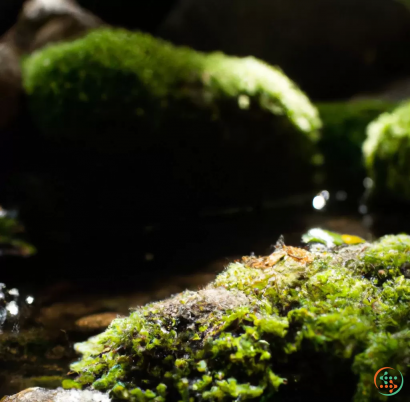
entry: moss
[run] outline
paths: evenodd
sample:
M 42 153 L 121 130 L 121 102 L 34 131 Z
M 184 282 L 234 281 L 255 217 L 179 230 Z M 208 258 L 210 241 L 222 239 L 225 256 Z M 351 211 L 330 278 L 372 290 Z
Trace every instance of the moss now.
M 186 120 L 193 119 L 192 114 L 200 114 L 200 109 L 207 109 L 216 119 L 221 112 L 223 101 L 231 101 L 237 109 L 248 110 L 254 106 L 278 116 L 286 116 L 298 131 L 305 133 L 305 137 L 316 138 L 320 123 L 316 111 L 306 98 L 283 73 L 253 58 L 240 59 L 226 56 L 220 53 L 205 55 L 186 48 L 178 48 L 145 34 L 116 30 L 101 29 L 92 33 L 86 37 L 71 43 L 50 47 L 28 58 L 24 64 L 24 77 L 25 85 L 42 128 L 51 136 L 67 135 L 72 139 L 86 141 L 93 124 L 97 123 L 101 129 L 105 123 L 121 122 L 121 127 L 129 125 L 138 129 L 133 137 L 142 137 L 144 124 L 163 125 L 169 108 L 174 113 L 173 104 L 196 103 L 195 110 L 180 110 Z M 71 120 L 74 117 L 83 117 L 80 121 Z M 72 131 L 73 127 L 81 131 Z
M 27 257 L 32 255 L 36 253 L 35 247 L 30 244 L 24 239 L 21 237 L 24 232 L 24 228 L 16 219 L 6 215 L 7 216 L 0 217 L 0 246 L 3 248 L 2 253 L 5 254 L 20 255 L 19 256 Z M 0 212 L 4 212 L 1 208 L 0 206 Z
M 367 139 L 363 146 L 363 150 L 366 160 L 366 165 L 369 176 L 373 179 L 374 183 L 373 190 L 373 196 L 378 197 L 384 200 L 389 199 L 408 202 L 410 199 L 410 188 L 409 184 L 410 170 L 410 164 L 408 154 L 408 150 L 410 146 L 410 102 L 406 102 L 397 108 L 392 112 L 383 114 L 369 125 L 367 132 Z
M 320 143 L 320 147 L 325 159 L 325 172 L 327 185 L 332 187 L 336 185 L 340 188 L 362 191 L 362 184 L 363 180 L 366 176 L 362 153 L 362 145 L 366 138 L 366 128 L 370 122 L 377 118 L 380 114 L 393 109 L 395 104 L 378 100 L 365 100 L 363 101 L 337 102 L 321 103 L 316 105 L 319 111 L 323 124 L 323 134 Z
M 43 164 L 44 176 L 53 181 L 51 188 L 57 187 L 58 200 L 71 198 L 81 194 L 81 200 L 66 201 L 70 206 L 89 201 L 93 208 L 106 200 L 107 209 L 138 210 L 138 206 L 148 209 L 154 204 L 151 200 L 167 200 L 155 212 L 155 217 L 169 205 L 185 211 L 197 203 L 207 207 L 233 206 L 254 204 L 267 197 L 311 190 L 314 166 L 318 153 L 316 145 L 321 124 L 317 111 L 307 98 L 285 74 L 278 69 L 252 57 L 242 58 L 230 57 L 220 53 L 204 54 L 188 48 L 177 47 L 146 34 L 112 29 L 99 29 L 76 41 L 49 47 L 28 57 L 23 65 L 23 79 L 34 121 L 40 132 L 37 146 L 42 147 L 32 165 Z M 252 191 L 242 191 L 244 182 L 252 183 Z M 99 187 L 94 193 L 90 191 L 90 182 Z M 141 190 L 133 197 L 136 182 Z M 123 190 L 132 183 L 132 190 Z M 130 207 L 122 205 L 129 199 Z M 269 184 L 274 176 L 276 185 Z M 121 206 L 114 206 L 121 198 Z M 286 175 L 277 173 L 286 170 Z M 94 198 L 98 190 L 98 201 Z
M 76 383 L 84 387 L 89 386 L 109 392 L 117 398 L 133 401 L 168 401 L 293 400 L 307 396 L 321 401 L 330 396 L 339 402 L 353 399 L 357 402 L 384 400 L 372 382 L 377 369 L 389 365 L 407 374 L 410 354 L 410 333 L 408 329 L 410 290 L 410 281 L 401 272 L 410 261 L 410 235 L 385 236 L 374 243 L 344 244 L 320 251 L 309 251 L 283 245 L 277 247 L 272 255 L 265 257 L 246 257 L 230 265 L 209 286 L 197 292 L 184 292 L 172 298 L 136 309 L 129 317 L 114 320 L 105 332 L 77 345 L 76 349 L 82 354 L 82 359 L 71 366 L 77 374 Z M 405 394 L 397 394 L 396 399 L 405 401 Z M 338 387 L 342 377 L 344 386 Z

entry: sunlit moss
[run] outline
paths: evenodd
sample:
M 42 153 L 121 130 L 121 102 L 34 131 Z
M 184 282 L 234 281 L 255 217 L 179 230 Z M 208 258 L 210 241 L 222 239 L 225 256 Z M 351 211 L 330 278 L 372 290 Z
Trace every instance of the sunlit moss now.
M 367 132 L 367 138 L 363 148 L 366 160 L 366 165 L 369 175 L 374 180 L 373 195 L 377 195 L 384 199 L 389 198 L 404 201 L 410 201 L 410 161 L 408 152 L 410 145 L 410 101 L 402 105 L 390 113 L 383 114 L 369 125 Z
M 410 290 L 410 281 L 402 273 L 403 267 L 410 263 L 410 236 L 387 236 L 372 244 L 341 245 L 321 252 L 299 251 L 307 257 L 301 263 L 296 254 L 298 249 L 284 246 L 264 260 L 273 264 L 263 269 L 251 268 L 255 261 L 261 263 L 257 257 L 248 257 L 231 264 L 206 288 L 197 292 L 184 292 L 172 298 L 136 309 L 129 317 L 114 320 L 105 332 L 75 347 L 84 356 L 71 367 L 78 375 L 74 386 L 89 386 L 109 392 L 118 398 L 133 401 L 223 401 L 246 400 L 269 401 L 332 395 L 332 400 L 365 402 L 382 399 L 372 381 L 375 371 L 386 365 L 397 368 L 404 374 L 408 371 L 408 360 L 410 356 L 410 333 L 408 329 Z M 334 388 L 341 378 L 346 385 L 334 393 Z M 397 394 L 397 400 L 405 401 L 404 395 Z M 320 387 L 315 387 L 317 377 L 321 379 Z
M 121 124 L 121 131 L 133 128 L 135 139 L 148 130 L 154 130 L 168 119 L 189 119 L 206 116 L 213 119 L 220 119 L 227 107 L 242 110 L 257 108 L 289 120 L 296 129 L 313 139 L 317 137 L 317 130 L 320 124 L 316 110 L 294 84 L 279 70 L 251 57 L 241 59 L 217 53 L 206 55 L 187 48 L 175 47 L 164 41 L 156 39 L 147 34 L 129 32 L 122 30 L 100 29 L 77 41 L 50 47 L 28 58 L 24 64 L 24 82 L 32 104 L 35 117 L 43 131 L 52 136 L 69 136 L 86 142 L 95 123 L 101 129 L 108 123 L 112 129 L 114 122 Z

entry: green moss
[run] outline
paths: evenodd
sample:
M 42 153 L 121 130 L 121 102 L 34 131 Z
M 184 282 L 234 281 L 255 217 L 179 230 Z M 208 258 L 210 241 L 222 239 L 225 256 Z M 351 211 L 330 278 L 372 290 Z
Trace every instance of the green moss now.
M 378 369 L 387 365 L 398 369 L 406 375 L 410 353 L 410 333 L 408 329 L 410 290 L 410 281 L 401 273 L 410 261 L 410 235 L 385 236 L 373 244 L 342 245 L 318 252 L 284 246 L 265 258 L 247 257 L 231 265 L 206 288 L 197 292 L 184 292 L 172 298 L 136 309 L 129 317 L 114 320 L 105 332 L 75 347 L 84 357 L 71 368 L 78 373 L 77 383 L 110 392 L 118 398 L 133 401 L 222 401 L 245 400 L 271 401 L 305 397 L 322 398 L 327 395 L 340 402 L 353 399 L 357 402 L 384 400 L 373 383 L 373 376 Z M 345 387 L 339 387 L 336 396 L 334 390 L 342 377 Z M 402 402 L 406 399 L 403 392 L 395 397 Z M 256 268 L 263 259 L 264 269 Z M 316 386 L 319 377 L 321 386 Z
M 319 111 L 323 124 L 323 134 L 319 145 L 324 156 L 326 180 L 329 186 L 339 186 L 339 188 L 363 190 L 362 184 L 363 180 L 366 176 L 362 153 L 362 145 L 366 138 L 366 129 L 367 125 L 381 114 L 394 108 L 394 104 L 383 101 L 375 100 L 322 103 L 316 105 Z
M 373 195 L 385 199 L 393 199 L 401 201 L 410 201 L 410 188 L 409 184 L 410 170 L 410 160 L 408 156 L 408 152 L 410 145 L 410 102 L 406 102 L 390 113 L 383 114 L 369 125 L 367 132 L 367 139 L 363 146 L 363 150 L 366 160 L 366 165 L 369 176 L 373 179 L 374 183 L 373 190 Z
M 148 128 L 153 129 L 166 123 L 166 119 L 179 118 L 189 120 L 195 118 L 205 109 L 208 113 L 208 117 L 218 119 L 224 108 L 224 101 L 239 110 L 248 110 L 254 107 L 289 120 L 296 129 L 312 139 L 317 137 L 317 130 L 320 124 L 316 111 L 306 98 L 285 75 L 257 59 L 228 57 L 220 53 L 205 55 L 186 48 L 179 48 L 145 34 L 116 30 L 102 29 L 74 42 L 50 47 L 28 58 L 24 64 L 24 82 L 40 127 L 51 136 L 64 136 L 84 142 L 95 132 L 94 123 L 101 129 L 107 124 L 121 124 L 121 132 L 128 128 L 137 129 L 133 134 L 134 139 L 142 140 Z M 175 105 L 179 106 L 180 117 L 176 115 Z M 181 109 L 189 104 L 191 108 Z M 123 134 L 116 131 L 115 136 Z
M 26 257 L 32 255 L 36 253 L 35 247 L 30 244 L 24 239 L 21 237 L 24 232 L 24 227 L 15 219 L 8 216 L 0 217 L 0 244 L 4 249 L 3 254 L 15 254 Z
M 242 196 L 246 204 L 274 194 L 286 194 L 311 188 L 311 180 L 319 152 L 316 146 L 321 124 L 317 111 L 304 94 L 280 70 L 252 57 L 242 58 L 230 57 L 220 53 L 204 54 L 188 48 L 177 47 L 146 34 L 112 29 L 99 29 L 76 41 L 49 47 L 29 56 L 23 64 L 23 79 L 34 121 L 40 131 L 43 151 L 42 163 L 47 166 L 47 179 L 55 172 L 55 188 L 65 178 L 66 199 L 88 191 L 89 183 L 99 179 L 120 199 L 129 197 L 118 196 L 118 177 L 127 177 L 124 182 L 138 182 L 143 192 L 158 200 L 165 194 L 178 194 L 178 200 L 169 199 L 167 204 L 192 205 L 194 199 L 211 207 L 224 202 L 231 207 L 240 203 Z M 253 182 L 253 192 L 241 191 L 245 182 Z M 98 197 L 98 203 L 111 197 L 108 191 Z M 142 203 L 140 194 L 131 204 Z M 275 174 L 275 186 L 267 184 Z M 277 175 L 279 170 L 286 170 L 286 175 Z M 299 181 L 298 187 L 293 185 L 294 179 Z M 189 198 L 185 204 L 181 197 Z

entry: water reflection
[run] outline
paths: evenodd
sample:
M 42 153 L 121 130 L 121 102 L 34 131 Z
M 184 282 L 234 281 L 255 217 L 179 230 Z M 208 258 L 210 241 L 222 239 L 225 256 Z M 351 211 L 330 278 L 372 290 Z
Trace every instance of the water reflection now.
M 16 288 L 8 289 L 4 283 L 0 283 L 0 333 L 11 330 L 13 332 L 17 332 L 21 321 L 25 318 L 28 313 L 29 306 L 33 304 L 34 300 L 34 296 L 27 296 L 25 299 L 20 297 L 20 291 Z
M 314 209 L 318 210 L 322 210 L 326 205 L 326 204 L 330 197 L 330 193 L 327 190 L 323 190 L 313 198 L 312 204 Z

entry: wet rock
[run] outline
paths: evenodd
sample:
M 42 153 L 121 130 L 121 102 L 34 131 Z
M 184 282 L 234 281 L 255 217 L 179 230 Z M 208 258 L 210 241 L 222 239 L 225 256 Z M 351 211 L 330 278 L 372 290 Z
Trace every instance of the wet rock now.
M 399 79 L 392 82 L 376 91 L 369 93 L 360 94 L 353 97 L 353 100 L 358 101 L 367 101 L 378 100 L 388 102 L 396 103 L 410 98 L 410 77 Z
M 95 314 L 84 317 L 80 319 L 75 322 L 76 326 L 81 330 L 88 331 L 101 330 L 108 326 L 115 318 L 119 317 L 118 313 L 114 313 L 106 312 L 108 313 Z
M 363 150 L 367 171 L 369 176 L 372 180 L 372 185 L 370 191 L 370 203 L 374 205 L 386 206 L 387 210 L 391 210 L 391 206 L 397 203 L 409 204 L 410 200 L 410 103 L 408 100 L 392 111 L 381 115 L 368 126 L 366 140 L 363 146 Z
M 2 0 L 0 3 L 0 36 L 13 26 L 16 20 L 17 20 L 18 14 L 25 0 Z
M 17 53 L 13 47 L 5 43 L 0 43 L 0 131 L 10 127 L 14 121 L 18 113 L 20 105 L 22 91 L 20 63 Z
M 61 389 L 53 390 L 48 390 L 41 388 L 31 388 L 12 396 L 7 396 L 0 401 L 3 402 L 110 402 L 111 400 L 107 395 L 96 391 L 87 390 L 83 391 L 75 390 L 65 390 Z
M 349 202 L 355 202 L 364 192 L 363 181 L 367 175 L 363 160 L 362 146 L 366 138 L 366 129 L 369 123 L 383 113 L 395 109 L 396 103 L 384 101 L 374 98 L 369 99 L 321 103 L 317 105 L 323 124 L 322 136 L 319 143 L 324 158 L 323 171 L 325 188 L 334 193 L 339 190 L 343 190 L 349 194 Z
M 30 0 L 25 3 L 16 25 L 5 35 L 4 39 L 11 44 L 22 53 L 29 53 L 48 44 L 76 38 L 84 34 L 90 29 L 95 28 L 102 25 L 102 21 L 89 12 L 83 9 L 73 0 Z
M 408 70 L 410 56 L 407 51 L 410 41 L 410 14 L 404 5 L 396 1 L 386 0 L 313 0 L 309 1 L 293 0 L 258 0 L 250 2 L 246 0 L 205 0 L 200 2 L 193 0 L 181 0 L 159 30 L 160 36 L 179 44 L 184 44 L 203 51 L 221 50 L 229 54 L 242 55 L 253 55 L 280 67 L 312 97 L 324 99 L 347 97 L 376 86 Z

